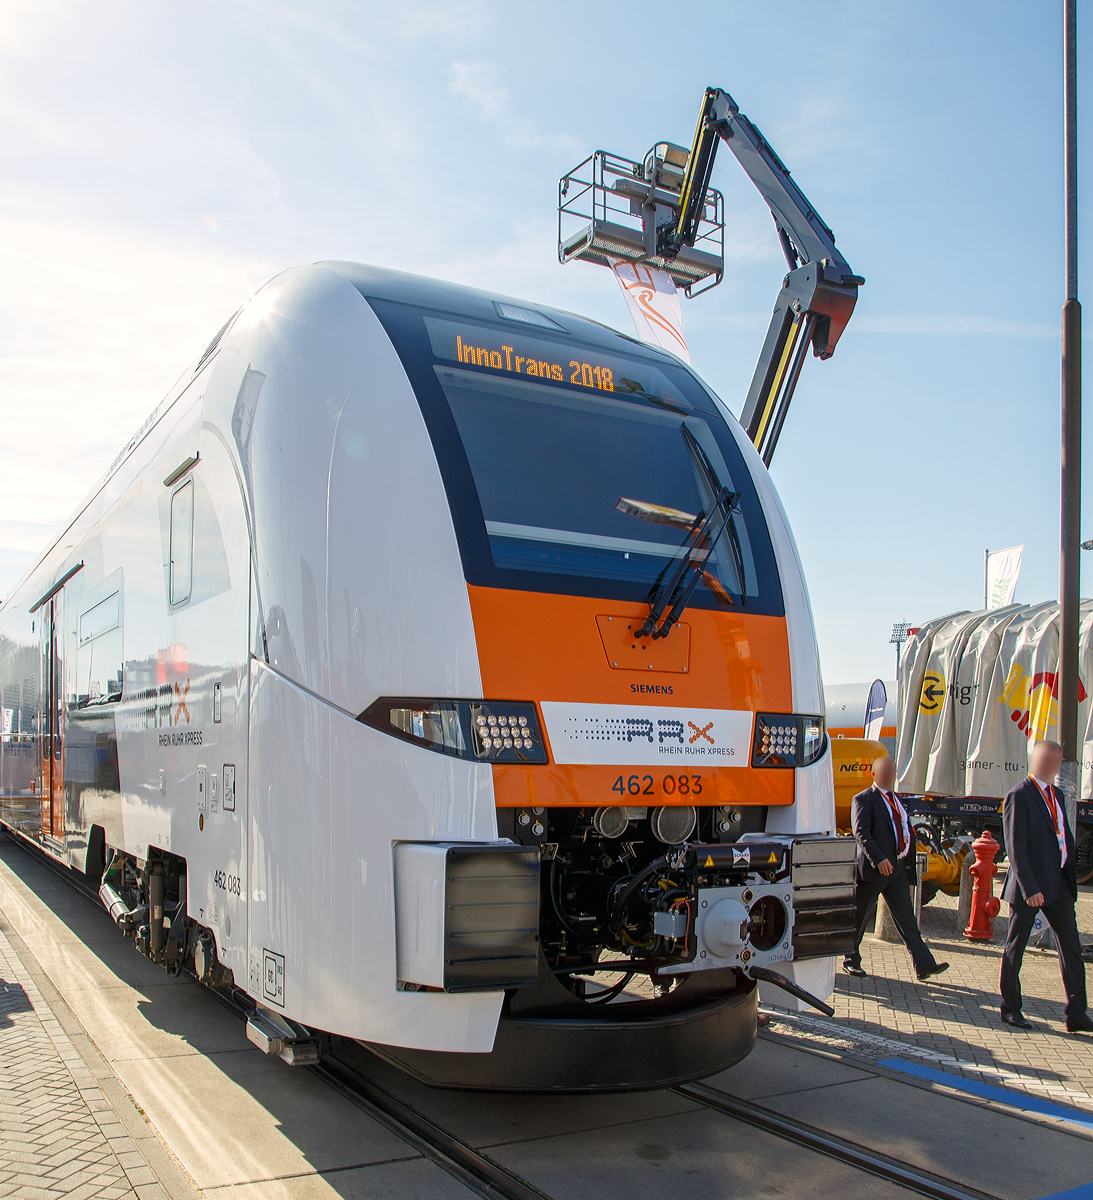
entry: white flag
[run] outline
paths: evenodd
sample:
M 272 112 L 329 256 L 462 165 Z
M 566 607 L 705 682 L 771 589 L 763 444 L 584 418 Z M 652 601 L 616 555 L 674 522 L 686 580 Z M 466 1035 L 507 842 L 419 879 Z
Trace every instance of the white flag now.
M 996 609 L 1005 607 L 1013 603 L 1014 596 L 1021 565 L 1024 544 L 999 551 L 988 552 L 986 570 L 986 596 L 988 609 Z
M 622 290 L 639 338 L 664 348 L 690 364 L 689 350 L 682 332 L 682 317 L 680 300 L 672 279 L 666 272 L 638 264 L 615 260 L 611 266 Z

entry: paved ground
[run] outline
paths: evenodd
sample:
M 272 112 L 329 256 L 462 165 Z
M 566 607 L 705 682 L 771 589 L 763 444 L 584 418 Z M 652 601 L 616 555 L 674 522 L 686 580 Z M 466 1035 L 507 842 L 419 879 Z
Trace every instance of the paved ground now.
M 178 1189 L 164 1190 L 141 1148 L 156 1138 L 130 1099 L 118 1086 L 112 1072 L 82 1032 L 74 1028 L 75 1042 L 62 1023 L 64 1008 L 55 995 L 53 1008 L 42 993 L 53 989 L 18 953 L 19 938 L 0 919 L 0 1196 L 86 1198 L 164 1200 Z M 165 1155 L 157 1144 L 153 1162 Z
M 998 978 L 1007 922 L 1007 905 L 994 924 L 996 933 L 993 943 L 971 943 L 959 935 L 956 919 L 957 899 L 940 895 L 923 908 L 921 928 L 937 959 L 951 962 L 947 973 L 923 985 L 917 982 L 905 947 L 867 938 L 863 942 L 863 964 L 870 977 L 861 981 L 837 973 L 834 1020 L 774 1014 L 774 1029 L 784 1036 L 854 1053 L 876 1061 L 901 1053 L 935 1068 L 969 1078 L 1025 1091 L 1030 1095 L 1093 1110 L 1093 1035 L 1077 1036 L 1065 1033 L 1064 997 L 1056 953 L 1028 950 L 1022 972 L 1024 1011 L 1036 1029 L 1022 1034 L 1000 1024 Z M 1078 901 L 1078 924 L 1085 940 L 1093 934 L 1093 892 L 1086 887 Z

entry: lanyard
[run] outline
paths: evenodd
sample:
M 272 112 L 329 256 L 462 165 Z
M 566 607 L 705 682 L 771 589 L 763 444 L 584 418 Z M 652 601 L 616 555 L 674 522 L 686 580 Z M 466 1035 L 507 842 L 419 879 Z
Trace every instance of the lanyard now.
M 902 858 L 906 853 L 910 844 L 910 834 L 906 812 L 893 794 L 883 789 L 879 789 L 886 802 L 897 838 L 897 857 Z
M 1067 848 L 1060 807 L 1050 787 L 1046 792 L 1037 779 L 1033 779 L 1051 814 L 1061 854 L 1061 865 L 1065 864 L 1067 856 Z

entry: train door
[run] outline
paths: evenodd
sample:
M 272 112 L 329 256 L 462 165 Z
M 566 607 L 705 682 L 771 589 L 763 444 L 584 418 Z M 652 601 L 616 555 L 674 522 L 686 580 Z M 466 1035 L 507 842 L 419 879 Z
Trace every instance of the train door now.
M 43 837 L 62 842 L 64 833 L 63 658 L 62 610 L 64 593 L 58 593 L 45 602 L 38 611 L 40 622 L 40 640 L 41 681 L 38 726 L 40 767 L 41 833 Z

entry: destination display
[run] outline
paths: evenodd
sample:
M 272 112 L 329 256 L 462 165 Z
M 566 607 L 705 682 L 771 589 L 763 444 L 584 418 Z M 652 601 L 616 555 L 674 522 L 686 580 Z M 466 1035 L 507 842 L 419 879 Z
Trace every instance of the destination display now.
M 634 395 L 686 410 L 693 408 L 659 369 L 639 360 L 603 354 L 589 346 L 560 343 L 468 322 L 424 317 L 433 352 L 438 358 L 509 375 L 517 375 L 531 380 L 599 391 Z

